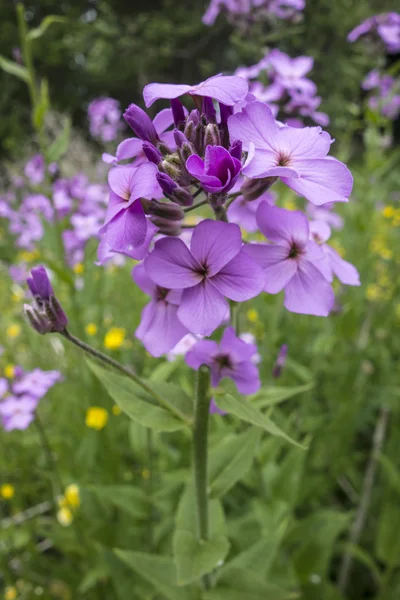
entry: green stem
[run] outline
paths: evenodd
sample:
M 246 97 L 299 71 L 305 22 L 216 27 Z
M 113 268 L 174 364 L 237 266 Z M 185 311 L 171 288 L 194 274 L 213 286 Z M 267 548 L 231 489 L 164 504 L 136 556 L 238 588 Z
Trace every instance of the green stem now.
M 24 63 L 29 75 L 28 85 L 32 108 L 35 109 L 37 102 L 37 92 L 35 78 L 35 74 L 30 43 L 28 39 L 28 31 L 25 19 L 25 9 L 23 4 L 19 2 L 16 6 L 17 20 L 22 55 Z
M 59 471 L 55 460 L 53 454 L 45 429 L 41 420 L 37 412 L 36 414 L 34 422 L 38 432 L 46 458 L 48 465 L 50 471 L 54 474 L 56 481 L 56 486 L 52 477 L 53 499 L 55 506 L 57 506 L 57 495 L 63 494 L 64 488 L 60 472 Z
M 147 490 L 149 505 L 148 528 L 148 538 L 147 542 L 149 547 L 150 552 L 154 551 L 153 550 L 154 539 L 153 538 L 153 521 L 154 517 L 153 500 L 153 478 L 154 476 L 153 471 L 154 467 L 153 462 L 153 433 L 151 429 L 146 429 L 147 452 L 148 462 L 147 466 L 148 472 Z
M 78 338 L 71 334 L 66 329 L 60 334 L 65 338 L 87 353 L 122 373 L 133 381 L 151 396 L 157 400 L 157 402 L 163 406 L 188 426 L 190 426 L 191 422 L 184 413 L 183 413 L 167 400 L 160 396 L 134 373 L 129 369 L 125 367 L 118 362 L 106 355 L 90 346 Z
M 208 467 L 208 424 L 210 400 L 210 373 L 209 369 L 206 365 L 202 365 L 198 371 L 196 377 L 194 413 L 193 448 L 193 464 L 198 538 L 200 542 L 207 541 L 209 536 Z M 211 585 L 209 575 L 205 575 L 202 579 L 205 589 L 210 589 Z
M 183 211 L 186 213 L 196 209 L 204 205 L 208 204 L 208 200 L 206 199 L 187 207 L 183 208 Z

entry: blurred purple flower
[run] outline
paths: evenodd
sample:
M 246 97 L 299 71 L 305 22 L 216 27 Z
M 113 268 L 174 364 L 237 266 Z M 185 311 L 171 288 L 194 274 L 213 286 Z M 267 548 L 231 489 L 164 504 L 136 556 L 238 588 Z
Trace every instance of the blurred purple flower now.
M 287 344 L 283 344 L 280 349 L 275 364 L 273 368 L 272 375 L 275 378 L 279 378 L 281 375 L 283 369 L 286 362 L 288 351 L 288 346 Z
M 239 196 L 229 207 L 227 211 L 227 215 L 230 222 L 238 224 L 241 228 L 250 233 L 255 233 L 258 229 L 256 218 L 257 210 L 261 203 L 266 202 L 270 205 L 273 205 L 275 201 L 275 193 L 266 190 L 260 197 L 255 200 L 248 201 L 245 196 Z
M 24 374 L 16 382 L 12 384 L 12 393 L 15 395 L 29 395 L 38 400 L 42 398 L 55 383 L 59 382 L 62 378 L 61 373 L 55 370 L 51 371 L 44 371 L 38 368 Z
M 39 154 L 37 154 L 30 159 L 26 164 L 24 168 L 24 174 L 29 180 L 31 184 L 36 185 L 41 183 L 44 181 L 45 173 L 45 162 L 43 156 Z
M 43 334 L 64 331 L 68 323 L 68 319 L 55 295 L 47 273 L 42 265 L 31 270 L 31 276 L 27 278 L 27 283 L 33 297 L 32 305 L 24 304 L 24 311 L 31 325 L 38 333 Z
M 0 402 L 0 413 L 4 430 L 8 432 L 14 430 L 25 430 L 34 419 L 34 412 L 38 404 L 38 399 L 27 394 L 20 397 L 10 396 Z
M 88 105 L 88 115 L 90 131 L 92 136 L 100 139 L 105 142 L 113 141 L 117 136 L 122 127 L 121 112 L 119 102 L 112 98 L 102 97 L 94 100 Z
M 354 42 L 361 37 L 371 33 L 376 33 L 386 47 L 386 51 L 390 54 L 397 54 L 400 50 L 400 14 L 393 12 L 384 13 L 368 18 L 355 28 L 348 34 L 347 39 L 350 42 Z

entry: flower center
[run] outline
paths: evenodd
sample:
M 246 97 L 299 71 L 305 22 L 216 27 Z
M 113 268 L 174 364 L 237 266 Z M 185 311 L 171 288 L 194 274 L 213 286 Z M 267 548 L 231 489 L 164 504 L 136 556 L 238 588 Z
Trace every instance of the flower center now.
M 232 368 L 232 364 L 230 356 L 226 354 L 222 354 L 217 356 L 214 359 L 221 371 L 224 368 Z
M 284 167 L 289 165 L 290 163 L 290 156 L 286 154 L 283 153 L 279 153 L 278 158 L 278 162 L 277 166 L 279 166 Z
M 296 259 L 301 253 L 302 255 L 302 249 L 298 247 L 295 243 L 293 243 L 290 249 L 288 257 L 290 259 Z
M 165 300 L 170 290 L 169 289 L 157 286 L 156 293 L 156 300 L 159 301 Z

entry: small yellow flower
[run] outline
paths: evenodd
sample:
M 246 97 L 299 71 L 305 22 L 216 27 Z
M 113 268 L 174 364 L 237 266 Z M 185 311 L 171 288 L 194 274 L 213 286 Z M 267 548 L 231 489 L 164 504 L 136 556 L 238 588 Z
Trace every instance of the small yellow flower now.
M 15 600 L 17 597 L 17 591 L 15 587 L 13 586 L 8 586 L 5 588 L 4 595 L 4 600 Z
M 104 345 L 106 348 L 111 350 L 120 348 L 124 341 L 126 333 L 125 329 L 121 328 L 113 327 L 106 334 L 104 340 Z
M 13 339 L 19 336 L 21 331 L 21 326 L 18 324 L 11 324 L 7 329 L 6 333 L 9 338 Z
M 296 205 L 294 201 L 290 199 L 284 201 L 283 206 L 286 210 L 296 210 Z
M 82 263 L 78 263 L 73 266 L 73 270 L 75 274 L 80 275 L 84 272 L 84 266 Z
M 366 292 L 366 296 L 368 300 L 373 301 L 377 301 L 383 298 L 383 291 L 378 285 L 374 284 L 371 284 L 367 286 Z
M 71 507 L 76 508 L 80 506 L 80 495 L 79 486 L 76 484 L 71 484 L 66 487 L 65 492 L 65 499 L 69 507 Z
M 71 509 L 66 506 L 62 506 L 57 512 L 57 519 L 60 524 L 61 525 L 65 527 L 69 526 L 72 523 L 73 519 L 73 514 L 71 510 Z
M 37 250 L 35 250 L 30 252 L 28 251 L 22 251 L 18 254 L 17 258 L 18 262 L 24 262 L 29 263 L 34 261 L 40 256 L 40 252 Z
M 386 205 L 388 206 L 385 206 L 382 212 L 382 213 L 385 218 L 392 218 L 395 214 L 395 210 L 393 206 L 390 205 Z
M 85 329 L 87 334 L 91 336 L 92 336 L 96 335 L 97 331 L 97 325 L 94 323 L 88 323 Z
M 249 309 L 247 312 L 247 316 L 248 320 L 252 323 L 256 323 L 259 319 L 259 315 L 256 309 L 252 308 L 254 309 Z
M 112 408 L 112 413 L 116 416 L 117 416 L 121 415 L 122 411 L 120 407 L 118 405 L 114 404 Z
M 7 364 L 4 368 L 4 375 L 9 379 L 13 379 L 15 375 L 15 366 L 11 364 Z
M 5 499 L 9 499 L 13 498 L 15 494 L 15 490 L 13 485 L 9 484 L 5 483 L 7 484 L 3 484 L 0 488 L 0 495 Z
M 85 423 L 87 427 L 97 430 L 103 429 L 107 423 L 108 419 L 108 414 L 107 410 L 101 407 L 92 406 L 87 409 Z
M 12 301 L 16 303 L 18 303 L 22 301 L 25 296 L 25 294 L 22 288 L 17 288 L 17 287 L 13 290 L 12 297 Z

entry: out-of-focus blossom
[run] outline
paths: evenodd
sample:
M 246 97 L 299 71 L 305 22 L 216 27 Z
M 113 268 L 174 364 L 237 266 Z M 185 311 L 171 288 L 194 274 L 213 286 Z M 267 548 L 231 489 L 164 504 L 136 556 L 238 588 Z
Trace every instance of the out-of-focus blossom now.
M 0 415 L 2 419 L 2 424 L 5 431 L 20 430 L 26 429 L 34 419 L 34 412 L 38 404 L 38 400 L 30 395 L 26 395 L 18 397 L 14 396 L 9 396 L 4 400 L 0 402 Z
M 30 183 L 34 185 L 38 185 L 44 181 L 45 173 L 45 163 L 44 158 L 41 154 L 37 154 L 30 159 L 26 164 L 24 168 L 24 172 L 25 176 L 29 179 Z
M 281 375 L 283 369 L 286 362 L 288 351 L 288 346 L 287 344 L 283 344 L 280 349 L 275 363 L 273 369 L 272 374 L 274 378 L 279 378 Z
M 368 101 L 369 107 L 383 116 L 391 120 L 396 120 L 400 113 L 400 79 L 381 73 L 375 69 L 368 74 L 362 83 L 363 90 L 374 90 L 374 93 L 369 96 Z
M 376 35 L 383 43 L 387 52 L 390 54 L 397 54 L 400 50 L 400 13 L 390 12 L 388 13 L 384 13 L 368 18 L 350 32 L 347 37 L 349 42 L 354 42 L 361 37 L 368 35 Z
M 275 16 L 282 19 L 290 19 L 299 14 L 305 8 L 305 0 L 211 0 L 206 12 L 202 19 L 204 24 L 210 26 L 214 24 L 219 14 L 223 11 L 227 13 L 229 17 L 236 21 L 242 19 L 246 16 L 251 15 L 255 18 L 262 16 Z
M 119 102 L 113 98 L 101 97 L 92 101 L 88 107 L 88 115 L 90 131 L 92 136 L 105 142 L 109 142 L 114 140 L 122 128 L 121 113 Z
M 31 276 L 27 278 L 27 283 L 33 297 L 32 305 L 24 305 L 25 314 L 31 325 L 38 333 L 43 334 L 57 332 L 63 332 L 68 324 L 68 319 L 55 295 L 47 273 L 42 265 L 31 270 Z
M 185 356 L 188 351 L 199 341 L 200 337 L 195 335 L 191 333 L 188 333 L 168 352 L 166 356 L 168 360 L 172 362 L 179 356 Z
M 255 233 L 258 229 L 256 218 L 257 209 L 263 201 L 271 205 L 273 205 L 275 201 L 275 194 L 269 191 L 262 193 L 256 200 L 249 201 L 244 195 L 238 197 L 229 207 L 227 211 L 227 215 L 230 222 L 238 224 L 241 228 L 250 233 Z M 232 191 L 232 194 L 235 190 L 235 187 Z

